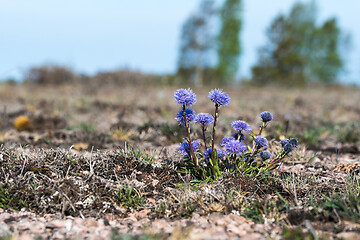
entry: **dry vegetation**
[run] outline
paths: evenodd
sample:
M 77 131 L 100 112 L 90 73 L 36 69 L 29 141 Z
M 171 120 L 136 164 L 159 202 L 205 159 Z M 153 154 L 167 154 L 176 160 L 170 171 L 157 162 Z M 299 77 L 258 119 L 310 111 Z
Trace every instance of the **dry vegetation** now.
M 258 238 L 289 239 L 311 239 L 356 238 L 360 231 L 360 160 L 360 89 L 339 86 L 313 87 L 298 89 L 253 88 L 247 87 L 225 89 L 232 99 L 230 105 L 222 109 L 218 130 L 219 142 L 222 137 L 231 133 L 230 124 L 232 120 L 241 119 L 247 121 L 255 128 L 259 122 L 258 114 L 266 109 L 274 114 L 274 120 L 265 132 L 266 137 L 277 139 L 282 135 L 297 137 L 301 145 L 272 177 L 257 178 L 228 174 L 211 183 L 196 181 L 188 174 L 177 172 L 182 163 L 176 147 L 185 135 L 174 119 L 177 107 L 173 99 L 174 87 L 106 83 L 100 87 L 93 82 L 85 86 L 80 84 L 45 85 L 31 84 L 0 84 L 1 107 L 0 138 L 2 145 L 0 151 L 0 238 L 5 239 L 9 236 L 28 236 L 39 239 L 44 239 L 50 236 L 57 238 L 83 238 L 93 236 L 116 239 L 211 239 L 224 239 L 234 237 L 254 239 Z M 206 97 L 198 97 L 196 112 L 212 112 L 212 106 Z M 27 116 L 31 124 L 18 132 L 14 127 L 14 122 L 18 116 Z M 206 96 L 210 88 L 193 89 L 198 96 Z M 275 151 L 279 146 L 271 141 L 270 151 Z M 45 226 L 38 231 L 32 230 L 41 225 Z M 82 228 L 76 225 L 87 226 L 84 234 Z M 29 226 L 24 228 L 24 221 Z M 72 224 L 69 229 L 67 222 Z

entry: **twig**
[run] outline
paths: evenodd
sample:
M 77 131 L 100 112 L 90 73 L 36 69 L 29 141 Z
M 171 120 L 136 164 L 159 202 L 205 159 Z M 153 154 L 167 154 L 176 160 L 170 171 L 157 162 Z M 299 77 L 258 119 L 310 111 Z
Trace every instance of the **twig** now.
M 1 167 L 3 173 L 5 177 L 5 183 L 7 183 L 8 182 L 9 174 L 6 174 L 3 167 Z
M 23 151 L 24 151 L 20 143 L 20 147 L 22 151 L 22 156 L 23 156 L 25 160 L 23 164 L 22 169 L 20 173 L 20 175 L 22 175 L 25 167 L 25 164 L 27 164 L 27 159 L 29 159 L 25 156 Z
M 315 230 L 311 224 L 312 223 L 308 220 L 305 220 L 305 225 L 311 233 L 313 236 L 314 240 L 319 240 L 319 239 L 315 231 Z

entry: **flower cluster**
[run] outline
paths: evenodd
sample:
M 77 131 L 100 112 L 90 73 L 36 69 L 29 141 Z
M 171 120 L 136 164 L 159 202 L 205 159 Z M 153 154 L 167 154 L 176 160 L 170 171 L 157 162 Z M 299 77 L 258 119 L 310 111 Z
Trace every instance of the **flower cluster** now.
M 265 137 L 261 136 L 256 136 L 254 140 L 255 142 L 256 147 L 259 148 L 266 147 L 268 145 L 268 141 Z
M 186 141 L 182 143 L 181 143 L 178 150 L 179 150 L 179 153 L 185 156 L 190 156 L 190 146 L 188 142 Z M 199 148 L 201 144 L 200 141 L 196 140 L 192 142 L 192 148 L 196 153 Z
M 241 120 L 237 120 L 232 122 L 232 126 L 234 130 L 240 132 L 240 133 L 244 132 L 246 133 L 250 133 L 252 130 L 248 123 L 244 121 Z
M 199 123 L 204 127 L 205 127 L 212 123 L 213 123 L 214 119 L 214 118 L 211 114 L 207 113 L 200 113 L 195 117 L 194 121 L 197 123 Z
M 260 115 L 263 122 L 265 122 L 265 123 L 270 121 L 273 120 L 273 116 L 270 112 L 266 111 L 265 111 L 260 114 Z
M 228 94 L 219 89 L 215 89 L 211 90 L 208 96 L 215 106 L 215 110 L 214 115 L 207 113 L 200 113 L 196 115 L 195 111 L 191 108 L 196 102 L 196 96 L 191 89 L 178 89 L 174 95 L 175 101 L 182 106 L 181 110 L 177 112 L 176 121 L 187 129 L 187 136 L 185 141 L 180 144 L 179 149 L 179 153 L 185 157 L 192 160 L 193 171 L 202 178 L 206 178 L 208 173 L 214 179 L 221 175 L 220 169 L 223 171 L 237 172 L 242 171 L 248 173 L 253 171 L 258 172 L 265 170 L 272 170 L 278 167 L 283 158 L 289 154 L 292 150 L 298 146 L 298 141 L 294 138 L 285 139 L 281 140 L 282 150 L 277 154 L 272 155 L 266 148 L 268 148 L 269 142 L 262 134 L 263 129 L 268 126 L 268 123 L 273 120 L 273 115 L 268 111 L 261 112 L 260 117 L 262 122 L 258 133 L 255 132 L 248 123 L 242 120 L 234 120 L 231 125 L 235 132 L 232 136 L 227 136 L 223 138 L 220 144 L 221 148 L 215 148 L 215 131 L 219 113 L 220 107 L 228 105 L 230 101 Z M 198 123 L 201 127 L 202 131 L 202 142 L 198 140 L 192 140 L 192 135 L 190 129 L 192 122 Z M 212 123 L 211 137 L 206 137 L 207 131 L 207 127 Z M 211 139 L 210 143 L 207 141 Z
M 225 93 L 222 90 L 218 89 L 213 89 L 215 90 L 211 90 L 208 97 L 209 97 L 212 102 L 217 106 L 223 106 L 228 105 L 230 101 L 230 97 Z
M 262 160 L 266 160 L 270 158 L 271 157 L 271 153 L 269 151 L 265 150 L 261 152 L 260 151 L 260 156 Z
M 185 122 L 184 118 L 185 116 L 186 121 L 188 124 L 194 121 L 196 114 L 194 110 L 187 108 L 185 110 L 181 110 L 177 112 L 176 120 L 178 121 L 179 125 L 181 125 L 185 126 Z
M 195 104 L 197 100 L 196 101 L 196 96 L 192 91 L 191 89 L 179 89 L 175 92 L 174 97 L 177 103 L 186 106 L 190 106 Z
M 217 158 L 221 159 L 225 157 L 226 157 L 227 154 L 225 150 L 223 149 L 216 148 L 218 149 L 214 149 L 216 150 Z M 211 156 L 212 152 L 212 148 L 208 148 L 207 150 L 203 152 L 203 156 L 205 160 L 209 160 Z
M 294 138 L 289 138 L 291 139 L 282 139 L 280 142 L 284 150 L 284 152 L 288 153 L 292 151 L 292 150 L 298 146 L 298 140 Z
M 236 140 L 231 140 L 225 144 L 226 153 L 229 154 L 234 154 L 232 155 L 240 154 L 246 150 L 247 149 L 246 145 L 242 142 L 240 142 Z

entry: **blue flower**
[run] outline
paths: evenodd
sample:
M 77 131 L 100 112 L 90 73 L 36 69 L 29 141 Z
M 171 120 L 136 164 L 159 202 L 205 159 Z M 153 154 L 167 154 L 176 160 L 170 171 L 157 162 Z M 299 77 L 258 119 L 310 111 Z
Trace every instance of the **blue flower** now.
M 188 124 L 192 122 L 195 118 L 196 114 L 195 116 L 195 111 L 191 109 L 185 109 L 185 116 L 186 120 Z M 184 111 L 182 110 L 181 110 L 177 112 L 177 115 L 176 120 L 178 121 L 179 125 L 181 125 L 185 126 L 184 117 L 183 118 Z
M 264 161 L 270 158 L 271 157 L 271 153 L 269 151 L 265 150 L 266 151 L 261 151 L 260 153 L 260 157 L 261 157 L 263 161 L 264 159 Z
M 254 140 L 256 144 L 257 148 L 266 147 L 268 145 L 268 141 L 265 137 L 261 136 L 256 136 Z
M 292 151 L 292 150 L 298 146 L 298 140 L 294 138 L 289 138 L 291 139 L 282 139 L 280 142 L 285 152 L 288 153 Z
M 223 91 L 219 89 L 215 89 L 211 90 L 208 96 L 213 103 L 217 106 L 223 106 L 228 105 L 230 101 L 230 97 L 225 93 Z
M 195 117 L 194 121 L 201 124 L 203 127 L 207 126 L 214 121 L 214 119 L 212 115 L 208 113 L 200 113 Z
M 265 111 L 260 114 L 260 115 L 262 119 L 263 123 L 264 121 L 265 123 L 270 121 L 273 120 L 273 116 L 270 112 L 266 111 Z
M 250 133 L 252 130 L 248 123 L 244 121 L 240 120 L 237 120 L 232 122 L 232 127 L 233 127 L 235 131 L 244 132 Z
M 216 149 L 217 155 L 218 158 L 222 158 L 226 156 L 227 154 L 225 150 L 223 149 Z
M 290 153 L 293 149 L 293 145 L 289 143 L 288 143 L 286 144 L 285 144 L 283 148 L 285 152 L 286 153 Z
M 180 144 L 178 149 L 180 154 L 184 155 L 185 156 L 190 156 L 190 147 L 188 142 L 186 141 Z M 200 141 L 196 140 L 194 141 L 192 141 L 192 145 L 194 152 L 197 152 L 198 148 L 199 150 L 200 145 Z
M 289 139 L 285 139 L 287 138 L 280 140 L 280 142 L 283 148 L 284 148 L 284 147 L 288 142 L 289 144 Z
M 243 143 L 236 140 L 231 140 L 225 145 L 226 153 L 229 154 L 239 154 L 243 152 L 247 149 L 247 146 Z
M 190 88 L 188 89 L 179 89 L 175 92 L 174 97 L 177 103 L 185 106 L 189 106 L 195 104 L 197 100 L 196 101 L 196 96 L 192 91 Z
M 298 145 L 298 140 L 294 138 L 290 138 L 289 141 L 289 142 L 295 149 Z
M 231 136 L 227 136 L 229 137 L 224 137 L 222 140 L 221 146 L 223 146 L 223 147 L 230 141 L 235 140 L 235 138 Z
M 222 158 L 226 156 L 226 151 L 222 149 L 215 149 L 217 153 L 217 158 Z M 207 160 L 209 159 L 212 153 L 212 148 L 210 148 L 206 150 L 203 154 L 204 159 Z

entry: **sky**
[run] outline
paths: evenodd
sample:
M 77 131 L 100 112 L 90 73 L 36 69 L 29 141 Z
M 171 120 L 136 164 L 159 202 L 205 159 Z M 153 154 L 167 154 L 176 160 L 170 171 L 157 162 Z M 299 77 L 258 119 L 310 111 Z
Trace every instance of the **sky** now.
M 14 78 L 20 80 L 29 67 L 50 63 L 59 64 L 69 66 L 76 71 L 87 74 L 94 74 L 99 71 L 115 70 L 124 68 L 158 74 L 175 72 L 179 53 L 180 34 L 181 26 L 188 16 L 196 10 L 200 0 L 106 0 L 102 1 L 98 0 L 0 0 L 0 79 Z M 257 50 L 267 42 L 265 32 L 273 19 L 280 13 L 287 13 L 296 0 L 243 0 L 244 5 L 243 19 L 244 23 L 241 35 L 243 50 L 240 61 L 239 77 L 251 77 L 251 68 L 257 61 Z M 317 0 L 319 12 L 319 20 L 323 21 L 330 17 L 337 17 L 340 27 L 347 33 L 351 35 L 351 47 L 346 56 L 346 72 L 341 75 L 341 80 L 346 83 L 360 83 L 360 30 L 358 26 L 359 18 L 360 0 L 343 0 L 340 5 L 339 0 Z

